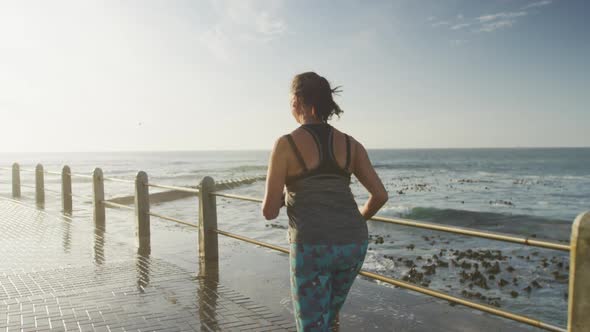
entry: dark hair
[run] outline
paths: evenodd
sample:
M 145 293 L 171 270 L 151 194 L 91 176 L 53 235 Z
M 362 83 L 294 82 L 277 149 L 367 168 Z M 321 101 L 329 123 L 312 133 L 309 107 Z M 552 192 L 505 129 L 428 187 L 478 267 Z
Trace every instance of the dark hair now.
M 343 111 L 336 103 L 333 99 L 333 94 L 337 94 L 341 91 L 339 86 L 331 89 L 329 82 L 323 77 L 313 72 L 306 72 L 296 75 L 293 79 L 291 87 L 291 91 L 296 97 L 300 98 L 301 102 L 306 106 L 315 108 L 317 117 L 323 122 L 327 122 L 334 115 L 340 116 Z

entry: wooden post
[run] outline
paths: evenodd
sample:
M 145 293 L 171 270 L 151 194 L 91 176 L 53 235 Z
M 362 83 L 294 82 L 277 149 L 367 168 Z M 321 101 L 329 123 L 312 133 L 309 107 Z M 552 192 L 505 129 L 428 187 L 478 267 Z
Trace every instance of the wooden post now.
M 145 255 L 150 253 L 150 206 L 149 197 L 148 176 L 143 170 L 137 173 L 135 181 L 135 204 L 136 230 L 137 242 L 139 249 L 139 251 Z
M 207 176 L 201 181 L 199 197 L 199 255 L 201 260 L 206 264 L 212 263 L 216 264 L 218 260 L 218 242 L 217 233 L 214 232 L 217 228 L 216 197 L 209 194 L 215 190 L 215 182 L 212 178 Z
M 590 226 L 590 211 L 579 214 L 572 225 L 570 260 L 568 311 L 568 332 L 580 332 L 587 331 L 590 326 Z
M 20 172 L 20 168 L 19 164 L 15 162 L 12 166 L 12 194 L 13 198 L 20 198 L 21 196 L 21 191 Z
M 35 177 L 36 199 L 36 203 L 39 205 L 43 205 L 45 202 L 44 180 L 44 170 L 42 164 L 37 164 L 36 168 L 35 169 Z
M 104 192 L 104 184 L 103 173 L 100 168 L 95 168 L 93 175 L 93 216 L 95 227 L 104 230 L 105 226 L 105 215 Z
M 70 166 L 64 165 L 62 169 L 61 177 L 62 181 L 62 209 L 64 213 L 68 214 L 72 214 L 72 188 L 71 175 Z

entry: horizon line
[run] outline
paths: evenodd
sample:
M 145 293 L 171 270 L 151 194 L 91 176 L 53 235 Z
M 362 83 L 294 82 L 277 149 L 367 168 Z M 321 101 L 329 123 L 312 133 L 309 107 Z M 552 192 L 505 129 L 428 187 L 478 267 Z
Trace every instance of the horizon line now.
M 229 149 L 219 148 L 217 149 L 200 149 L 158 150 L 95 150 L 81 151 L 77 150 L 69 151 L 0 151 L 0 154 L 18 154 L 22 153 L 31 154 L 37 153 L 41 154 L 46 153 L 131 153 L 154 152 L 237 152 L 270 152 L 271 150 L 267 148 L 265 149 L 256 148 L 246 149 Z M 515 146 L 511 147 L 411 147 L 403 148 L 399 147 L 379 148 L 367 148 L 365 149 L 375 151 L 382 150 L 479 150 L 502 150 L 511 149 L 515 150 L 524 149 L 588 149 L 590 146 Z

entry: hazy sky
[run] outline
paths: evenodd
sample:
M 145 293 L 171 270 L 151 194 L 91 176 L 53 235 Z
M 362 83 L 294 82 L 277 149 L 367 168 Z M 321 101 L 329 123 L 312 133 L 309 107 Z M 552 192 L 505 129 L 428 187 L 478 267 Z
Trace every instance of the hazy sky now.
M 590 146 L 590 39 L 590 2 L 583 0 L 541 0 L 320 1 L 316 0 L 154 1 L 85 0 L 57 1 L 0 0 L 0 151 L 200 150 L 205 149 L 270 149 L 276 138 L 298 126 L 290 116 L 288 95 L 291 76 L 312 69 L 344 89 L 337 101 L 345 111 L 341 119 L 332 123 L 372 148 L 571 146 Z

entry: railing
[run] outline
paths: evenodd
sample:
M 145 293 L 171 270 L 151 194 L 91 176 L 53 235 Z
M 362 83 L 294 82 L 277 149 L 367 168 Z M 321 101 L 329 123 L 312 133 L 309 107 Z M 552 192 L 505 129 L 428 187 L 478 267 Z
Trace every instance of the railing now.
M 220 197 L 260 203 L 262 199 L 216 191 L 214 179 L 206 177 L 202 180 L 198 189 L 160 184 L 149 183 L 147 173 L 139 171 L 134 181 L 115 178 L 104 178 L 101 168 L 96 168 L 92 175 L 73 174 L 68 166 L 64 166 L 61 173 L 45 171 L 40 163 L 35 169 L 22 169 L 22 171 L 35 172 L 35 197 L 38 204 L 44 204 L 44 174 L 62 176 L 62 205 L 64 213 L 72 213 L 72 197 L 79 197 L 72 194 L 71 183 L 72 177 L 92 179 L 94 193 L 92 197 L 81 197 L 91 199 L 93 203 L 93 218 L 96 226 L 105 229 L 105 207 L 126 209 L 135 211 L 137 241 L 140 251 L 150 252 L 150 216 L 196 228 L 199 234 L 199 254 L 202 266 L 218 264 L 218 234 L 285 253 L 289 253 L 288 249 L 222 230 L 217 228 L 216 197 Z M 554 242 L 496 233 L 480 231 L 475 229 L 449 226 L 399 218 L 373 217 L 374 221 L 482 238 L 550 249 L 570 252 L 569 298 L 568 303 L 568 321 L 567 332 L 585 332 L 590 324 L 590 249 L 590 211 L 579 215 L 573 223 L 571 240 L 569 245 Z M 446 293 L 415 285 L 401 280 L 362 270 L 360 275 L 389 284 L 414 291 L 512 320 L 550 331 L 566 331 L 566 329 L 531 318 L 457 297 Z M 199 220 L 198 224 L 185 221 L 150 211 L 149 187 L 185 192 L 199 196 Z M 134 184 L 135 190 L 135 203 L 133 207 L 104 200 L 104 180 Z M 12 168 L 0 168 L 12 171 L 12 194 L 15 199 L 21 197 L 20 168 L 16 162 Z

